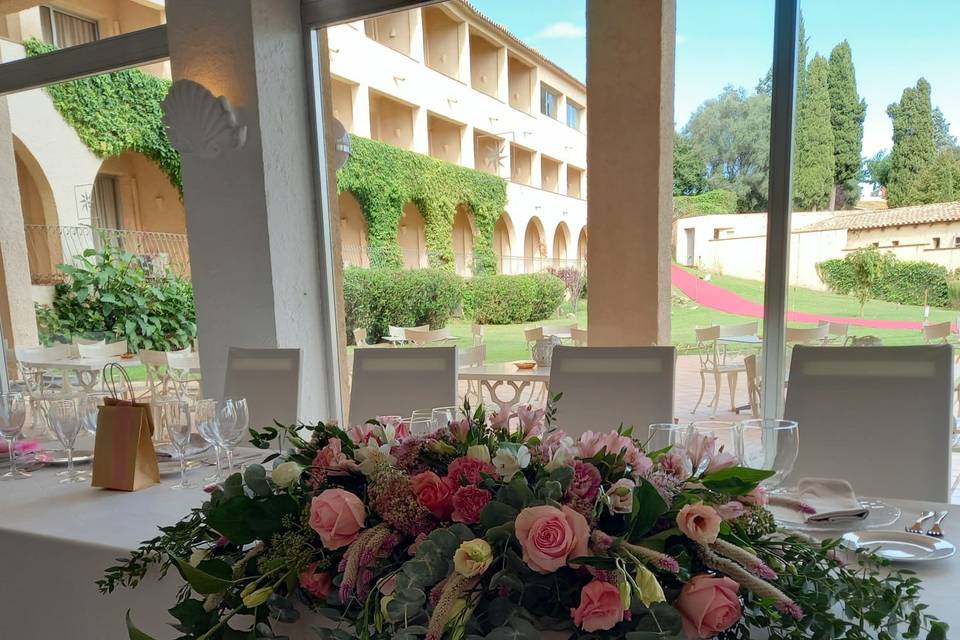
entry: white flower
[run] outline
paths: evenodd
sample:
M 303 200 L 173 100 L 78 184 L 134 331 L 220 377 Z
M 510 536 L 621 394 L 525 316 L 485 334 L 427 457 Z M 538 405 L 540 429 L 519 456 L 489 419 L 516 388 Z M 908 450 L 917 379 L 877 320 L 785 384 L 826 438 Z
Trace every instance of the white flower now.
M 475 459 L 480 461 L 489 463 L 491 460 L 490 451 L 486 445 L 474 445 L 467 448 L 466 457 L 471 459 Z
M 372 474 L 378 465 L 385 464 L 392 465 L 396 463 L 396 458 L 390 454 L 391 446 L 390 444 L 377 445 L 374 440 L 370 440 L 365 446 L 356 449 L 355 453 L 355 457 L 359 462 L 359 469 L 364 475 L 368 476 Z
M 636 485 L 632 480 L 623 478 L 619 480 L 612 485 L 606 493 L 608 500 L 608 508 L 611 514 L 624 514 L 631 513 L 633 504 L 633 490 Z
M 518 445 L 514 443 L 508 443 L 501 446 L 497 452 L 493 459 L 493 463 L 504 481 L 508 481 L 517 473 L 529 465 L 531 458 L 529 450 L 525 445 Z
M 280 464 L 271 471 L 271 478 L 274 484 L 280 488 L 287 488 L 294 484 L 299 478 L 302 473 L 303 469 L 300 465 L 295 462 L 289 461 Z
M 559 444 L 550 461 L 545 465 L 545 469 L 550 472 L 563 467 L 572 467 L 576 457 L 580 454 L 579 449 L 571 438 L 568 436 L 560 440 Z

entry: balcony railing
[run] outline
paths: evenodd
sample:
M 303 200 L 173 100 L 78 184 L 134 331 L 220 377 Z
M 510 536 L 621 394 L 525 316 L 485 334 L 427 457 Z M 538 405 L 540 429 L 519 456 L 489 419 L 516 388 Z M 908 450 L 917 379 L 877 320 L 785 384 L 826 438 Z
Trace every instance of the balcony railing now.
M 185 277 L 190 277 L 190 269 L 187 236 L 183 234 L 115 229 L 97 229 L 87 226 L 32 225 L 25 225 L 25 230 L 32 282 L 36 284 L 54 284 L 63 280 L 63 274 L 57 267 L 74 256 L 82 254 L 84 250 L 110 245 L 142 258 L 146 265 L 158 271 L 168 269 Z

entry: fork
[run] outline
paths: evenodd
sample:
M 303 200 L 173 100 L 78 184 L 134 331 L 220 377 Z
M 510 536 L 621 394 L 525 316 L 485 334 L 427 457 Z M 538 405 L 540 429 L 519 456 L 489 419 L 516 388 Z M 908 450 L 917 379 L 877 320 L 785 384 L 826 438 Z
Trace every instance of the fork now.
M 923 523 L 934 516 L 934 511 L 924 511 L 912 526 L 905 527 L 906 532 L 920 534 L 924 533 Z
M 946 518 L 949 513 L 948 511 L 942 511 L 937 513 L 932 526 L 926 533 L 928 535 L 934 537 L 943 537 L 943 532 L 940 525 L 942 521 Z

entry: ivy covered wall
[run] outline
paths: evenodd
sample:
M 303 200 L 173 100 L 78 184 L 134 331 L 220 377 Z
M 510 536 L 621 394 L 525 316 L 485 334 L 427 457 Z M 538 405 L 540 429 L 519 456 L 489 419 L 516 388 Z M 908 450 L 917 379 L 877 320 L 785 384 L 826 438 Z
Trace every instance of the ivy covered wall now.
M 424 216 L 426 245 L 431 267 L 454 269 L 454 258 L 452 232 L 457 205 L 465 204 L 473 215 L 476 234 L 474 241 L 474 274 L 495 273 L 496 260 L 492 245 L 494 225 L 506 206 L 506 180 L 498 177 L 358 136 L 351 136 L 351 157 L 338 174 L 338 190 L 350 192 L 358 201 L 368 226 L 368 245 L 372 266 L 399 267 L 403 264 L 398 238 L 398 227 L 405 202 L 413 202 Z

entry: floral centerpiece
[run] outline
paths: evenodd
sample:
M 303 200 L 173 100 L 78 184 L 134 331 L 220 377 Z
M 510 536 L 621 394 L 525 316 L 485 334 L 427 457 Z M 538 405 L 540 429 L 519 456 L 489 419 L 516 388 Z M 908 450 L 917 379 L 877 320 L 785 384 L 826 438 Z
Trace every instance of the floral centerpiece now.
M 182 640 L 283 638 L 284 623 L 296 622 L 307 608 L 325 623 L 313 628 L 321 639 L 532 640 L 543 637 L 639 640 L 677 638 L 748 638 L 759 628 L 772 638 L 946 638 L 946 625 L 927 615 L 918 600 L 919 580 L 888 569 L 874 556 L 850 563 L 837 558 L 837 544 L 777 531 L 761 483 L 770 473 L 742 467 L 709 436 L 693 435 L 683 449 L 647 451 L 628 429 L 586 433 L 575 439 L 551 426 L 552 412 L 521 406 L 512 414 L 491 414 L 464 406 L 464 418 L 429 436 L 409 434 L 406 424 L 385 419 L 345 429 L 329 424 L 268 429 L 254 436 L 261 449 L 285 434 L 294 448 L 280 459 L 271 454 L 272 471 L 255 464 L 210 490 L 208 501 L 110 570 L 98 584 L 103 592 L 138 584 L 153 566 L 162 574 L 174 566 L 186 582 L 170 612 Z M 135 627 L 128 611 L 128 630 L 133 640 L 151 638 Z

